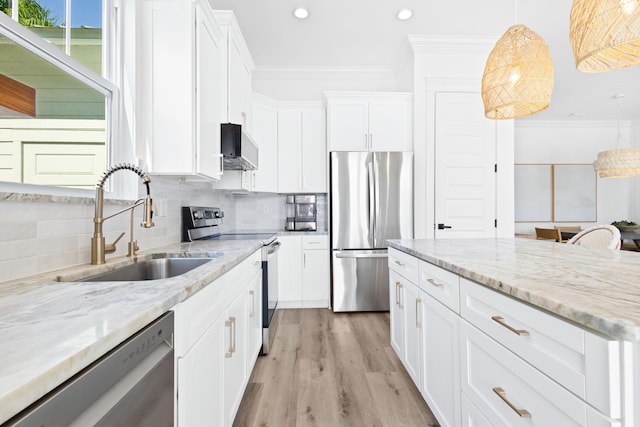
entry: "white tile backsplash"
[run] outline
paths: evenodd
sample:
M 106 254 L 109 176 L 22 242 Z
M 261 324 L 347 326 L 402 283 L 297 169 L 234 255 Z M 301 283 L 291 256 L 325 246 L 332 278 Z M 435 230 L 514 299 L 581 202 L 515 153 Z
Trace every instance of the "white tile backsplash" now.
M 49 201 L 35 196 L 0 201 L 0 282 L 71 266 L 90 262 L 90 242 L 93 230 L 94 205 L 86 200 L 66 199 Z M 284 230 L 286 211 L 285 194 L 235 194 L 227 191 L 213 190 L 209 183 L 179 181 L 169 177 L 152 177 L 151 194 L 158 209 L 153 219 L 155 226 L 149 229 L 140 228 L 144 208 L 138 206 L 134 212 L 134 237 L 143 251 L 181 241 L 182 206 L 196 206 L 219 207 L 226 213 L 220 232 L 272 230 Z M 116 253 L 107 255 L 107 261 L 112 257 L 126 255 L 129 237 L 130 211 L 105 221 L 103 230 L 107 243 L 113 242 L 121 232 L 127 233 L 118 243 Z M 327 194 L 317 194 L 318 229 L 326 230 L 327 226 Z M 111 203 L 105 199 L 104 215 L 107 216 L 127 207 L 121 203 Z

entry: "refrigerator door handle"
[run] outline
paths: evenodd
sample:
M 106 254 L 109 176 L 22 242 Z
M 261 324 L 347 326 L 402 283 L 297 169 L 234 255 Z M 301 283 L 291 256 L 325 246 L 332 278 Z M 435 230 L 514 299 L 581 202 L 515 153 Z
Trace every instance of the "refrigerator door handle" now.
M 388 254 L 387 250 L 374 250 L 358 251 L 351 250 L 347 251 L 334 251 L 336 258 L 387 258 Z
M 375 178 L 373 164 L 373 156 L 371 161 L 367 163 L 368 192 L 369 202 L 369 231 L 372 238 L 373 248 L 377 246 L 375 227 Z

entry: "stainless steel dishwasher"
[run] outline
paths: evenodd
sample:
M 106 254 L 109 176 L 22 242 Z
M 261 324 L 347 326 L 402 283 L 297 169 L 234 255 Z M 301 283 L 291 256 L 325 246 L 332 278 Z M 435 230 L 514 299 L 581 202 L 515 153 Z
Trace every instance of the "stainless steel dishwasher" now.
M 108 427 L 174 426 L 174 372 L 173 347 L 174 317 L 173 312 L 167 312 L 114 349 L 2 426 L 31 427 L 93 426 Z

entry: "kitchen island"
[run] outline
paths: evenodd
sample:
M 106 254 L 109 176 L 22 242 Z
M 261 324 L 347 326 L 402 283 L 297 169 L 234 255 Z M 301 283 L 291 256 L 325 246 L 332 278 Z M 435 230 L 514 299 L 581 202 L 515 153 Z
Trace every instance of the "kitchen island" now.
M 176 244 L 139 253 L 138 260 L 143 260 L 154 256 L 211 257 L 212 261 L 184 274 L 168 279 L 127 282 L 73 282 L 85 277 L 111 270 L 132 263 L 131 259 L 123 257 L 108 259 L 106 264 L 100 266 L 82 265 L 0 284 L 0 340 L 2 347 L 0 358 L 0 424 L 7 420 L 38 399 L 77 373 L 159 316 L 212 285 L 219 283 L 218 279 L 262 248 L 262 240 L 240 241 L 206 241 Z
M 442 426 L 472 425 L 501 426 L 540 425 L 637 427 L 640 423 L 638 416 L 640 385 L 640 254 L 623 251 L 588 249 L 579 246 L 524 239 L 463 239 L 457 240 L 391 240 L 389 254 L 392 345 Z

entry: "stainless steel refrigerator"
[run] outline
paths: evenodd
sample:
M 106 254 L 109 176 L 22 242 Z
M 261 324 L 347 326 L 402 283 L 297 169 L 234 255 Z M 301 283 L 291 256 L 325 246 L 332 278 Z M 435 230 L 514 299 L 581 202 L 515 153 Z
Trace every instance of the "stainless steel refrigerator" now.
M 334 311 L 389 311 L 389 302 L 387 252 L 386 239 L 413 238 L 413 154 L 404 152 L 332 152 L 330 159 L 331 181 L 330 185 L 332 286 Z

